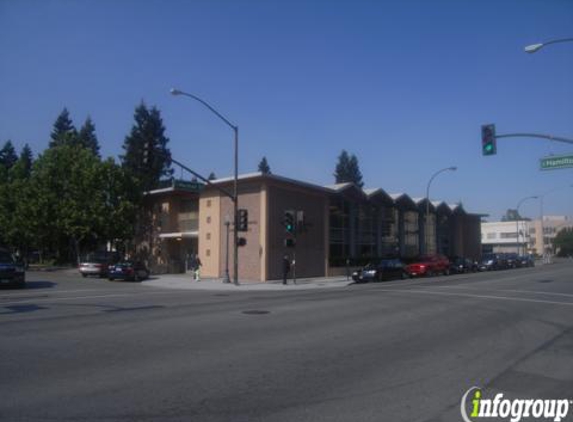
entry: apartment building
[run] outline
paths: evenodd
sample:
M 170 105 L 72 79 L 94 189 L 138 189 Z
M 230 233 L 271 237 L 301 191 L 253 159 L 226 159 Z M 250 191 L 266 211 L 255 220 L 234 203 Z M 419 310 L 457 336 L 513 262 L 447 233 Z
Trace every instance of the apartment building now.
M 412 198 L 404 193 L 390 194 L 381 189 L 362 189 L 351 183 L 322 186 L 280 176 L 255 173 L 239 176 L 239 208 L 248 211 L 248 230 L 238 234 L 247 243 L 239 248 L 239 273 L 241 279 L 264 281 L 282 278 L 281 263 L 284 255 L 295 261 L 297 277 L 331 276 L 344 273 L 346 262 L 357 265 L 372 259 L 387 256 L 413 257 L 423 252 L 479 258 L 481 253 L 480 230 L 481 215 L 468 213 L 461 205 L 432 201 L 428 204 L 424 198 Z M 220 189 L 232 191 L 233 178 L 214 180 L 212 186 L 195 183 L 175 181 L 148 193 L 147 200 L 151 215 L 148 239 L 139 243 L 139 249 L 146 252 L 150 266 L 156 272 L 180 272 L 185 270 L 188 257 L 197 252 L 203 264 L 202 277 L 224 277 L 227 261 L 233 269 L 232 201 Z M 296 211 L 298 230 L 295 234 L 287 233 L 284 224 L 286 211 Z

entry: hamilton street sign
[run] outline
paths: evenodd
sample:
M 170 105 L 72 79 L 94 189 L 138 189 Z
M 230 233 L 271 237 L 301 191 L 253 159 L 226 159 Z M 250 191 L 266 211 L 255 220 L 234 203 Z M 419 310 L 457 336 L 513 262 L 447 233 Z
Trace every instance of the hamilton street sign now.
M 573 168 L 573 154 L 571 155 L 567 155 L 553 156 L 545 157 L 540 159 L 540 170 L 549 170 L 569 168 Z

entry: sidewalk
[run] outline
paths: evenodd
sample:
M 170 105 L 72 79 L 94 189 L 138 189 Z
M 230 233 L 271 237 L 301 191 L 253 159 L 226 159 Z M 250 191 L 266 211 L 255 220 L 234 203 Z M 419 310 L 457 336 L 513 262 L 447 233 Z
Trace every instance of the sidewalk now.
M 282 291 L 337 288 L 343 288 L 352 283 L 352 280 L 347 280 L 346 277 L 322 277 L 298 279 L 294 285 L 291 277 L 288 281 L 288 285 L 283 285 L 281 280 L 274 280 L 266 282 L 262 282 L 249 280 L 240 280 L 238 287 L 231 283 L 223 283 L 223 279 L 214 279 L 210 278 L 197 281 L 193 281 L 191 274 L 167 274 L 163 275 L 152 275 L 149 279 L 140 283 L 145 286 L 176 289 L 195 290 L 230 291 Z

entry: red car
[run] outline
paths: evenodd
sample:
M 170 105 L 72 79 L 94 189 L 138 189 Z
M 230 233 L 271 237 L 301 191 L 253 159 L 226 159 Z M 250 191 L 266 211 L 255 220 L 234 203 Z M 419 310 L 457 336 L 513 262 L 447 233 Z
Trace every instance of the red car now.
M 423 255 L 415 260 L 415 261 L 406 266 L 406 271 L 411 277 L 416 276 L 430 276 L 440 274 L 449 275 L 450 271 L 450 263 L 447 257 L 440 255 Z

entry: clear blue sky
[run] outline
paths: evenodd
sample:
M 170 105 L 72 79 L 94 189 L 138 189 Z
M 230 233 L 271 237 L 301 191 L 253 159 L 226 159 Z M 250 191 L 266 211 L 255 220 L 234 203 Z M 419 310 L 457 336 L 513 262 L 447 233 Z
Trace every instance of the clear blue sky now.
M 460 170 L 437 177 L 432 185 L 431 198 L 463 203 L 468 211 L 489 213 L 494 221 L 522 198 L 573 184 L 573 170 L 539 172 L 539 157 L 573 152 L 573 145 L 530 139 L 501 139 L 496 157 L 481 157 L 480 125 L 496 122 L 498 133 L 537 132 L 573 138 L 573 43 L 554 44 L 530 56 L 522 51 L 525 45 L 551 39 L 573 37 L 573 0 L 331 1 L 127 1 L 53 1 L 0 0 L 0 145 L 10 138 L 19 149 L 28 141 L 36 155 L 47 147 L 53 122 L 65 105 L 78 127 L 89 114 L 94 120 L 104 156 L 117 156 L 132 125 L 134 108 L 141 100 L 160 108 L 174 156 L 205 175 L 213 171 L 220 177 L 232 174 L 232 131 L 207 110 L 191 99 L 169 95 L 172 85 L 202 97 L 240 127 L 240 173 L 255 171 L 262 156 L 266 156 L 274 173 L 319 184 L 333 184 L 333 171 L 339 151 L 346 149 L 357 156 L 367 186 L 424 197 L 426 184 L 433 171 L 455 164 Z M 573 215 L 573 189 L 569 188 L 545 196 L 545 214 Z M 539 216 L 539 202 L 530 200 L 522 205 L 522 215 Z

